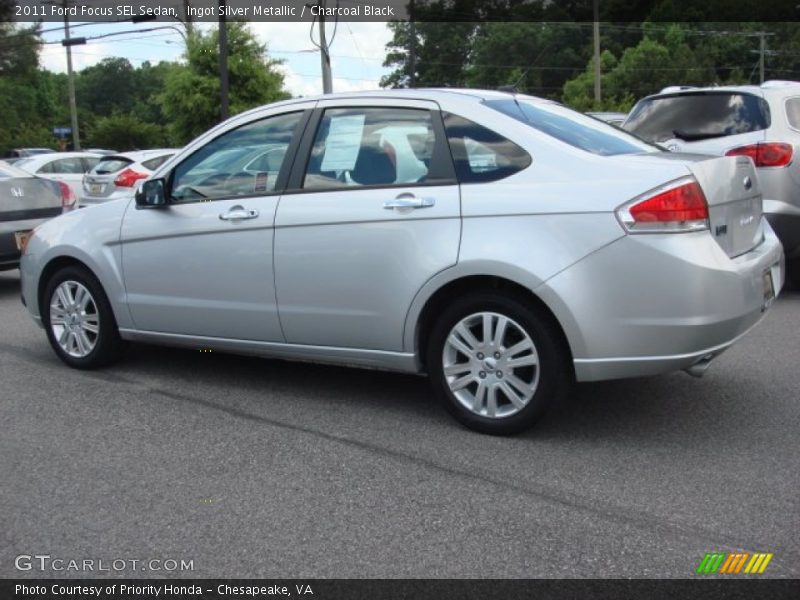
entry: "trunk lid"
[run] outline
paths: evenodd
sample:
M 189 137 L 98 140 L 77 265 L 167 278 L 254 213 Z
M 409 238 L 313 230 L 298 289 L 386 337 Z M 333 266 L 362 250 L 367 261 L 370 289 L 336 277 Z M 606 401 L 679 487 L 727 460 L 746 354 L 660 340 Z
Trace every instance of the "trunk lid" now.
M 114 155 L 103 157 L 98 164 L 83 177 L 83 184 L 84 196 L 99 198 L 108 198 L 116 189 L 114 181 L 124 169 L 134 162 L 127 157 Z
M 0 178 L 0 220 L 4 222 L 52 217 L 62 213 L 61 195 L 57 183 L 39 178 L 33 177 L 13 177 L 9 178 Z
M 751 159 L 743 156 L 729 157 L 698 157 L 687 165 L 702 188 L 709 206 L 710 233 L 729 257 L 736 257 L 749 251 L 763 241 L 762 206 L 762 193 L 755 167 Z

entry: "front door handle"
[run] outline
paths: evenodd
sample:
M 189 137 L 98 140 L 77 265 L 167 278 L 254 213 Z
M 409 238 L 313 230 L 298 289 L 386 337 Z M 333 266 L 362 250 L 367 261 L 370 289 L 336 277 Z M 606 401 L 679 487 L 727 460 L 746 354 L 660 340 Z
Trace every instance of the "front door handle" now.
M 234 221 L 252 219 L 259 217 L 259 211 L 252 209 L 246 209 L 238 205 L 233 207 L 227 212 L 219 215 L 219 220 Z
M 428 197 L 422 198 L 410 193 L 399 194 L 394 200 L 387 201 L 383 204 L 384 209 L 414 209 L 431 207 L 435 205 L 435 199 Z

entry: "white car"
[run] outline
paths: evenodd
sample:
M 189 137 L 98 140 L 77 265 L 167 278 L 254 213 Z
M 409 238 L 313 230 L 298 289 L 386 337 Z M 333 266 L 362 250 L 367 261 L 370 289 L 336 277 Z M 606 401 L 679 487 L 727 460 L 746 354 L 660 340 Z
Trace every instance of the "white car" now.
M 173 149 L 156 149 L 150 150 L 125 152 L 102 156 L 99 161 L 82 179 L 82 188 L 80 192 L 80 206 L 96 204 L 123 197 L 132 197 L 136 184 L 140 181 L 149 177 L 158 167 L 175 154 L 179 150 Z
M 100 154 L 88 152 L 49 152 L 23 158 L 15 162 L 14 166 L 39 177 L 67 184 L 71 196 L 69 200 L 71 207 L 81 195 L 81 187 L 84 174 L 95 166 L 102 157 Z

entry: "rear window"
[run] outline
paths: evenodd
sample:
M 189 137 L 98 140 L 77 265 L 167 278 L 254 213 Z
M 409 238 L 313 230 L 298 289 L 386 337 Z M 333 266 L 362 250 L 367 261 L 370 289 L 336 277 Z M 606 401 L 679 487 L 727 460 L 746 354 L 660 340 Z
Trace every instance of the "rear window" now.
M 704 92 L 649 98 L 637 104 L 623 127 L 640 137 L 649 141 L 658 143 L 677 138 L 686 141 L 696 141 L 746 133 L 763 130 L 769 127 L 770 119 L 768 104 L 763 98 L 751 94 L 732 92 Z
M 173 155 L 171 154 L 167 154 L 154 158 L 146 160 L 141 163 L 144 167 L 152 171 L 156 170 L 159 167 L 169 158 Z
M 659 149 L 636 138 L 628 133 L 599 120 L 577 112 L 555 103 L 531 103 L 521 98 L 487 101 L 486 105 L 499 111 L 531 127 L 572 146 L 594 154 L 606 156 L 660 151 Z
M 100 160 L 95 167 L 91 170 L 91 174 L 99 175 L 116 173 L 132 163 L 133 161 L 124 157 L 108 157 Z
M 789 124 L 792 128 L 800 130 L 800 97 L 796 98 L 791 98 L 786 101 L 786 113 Z

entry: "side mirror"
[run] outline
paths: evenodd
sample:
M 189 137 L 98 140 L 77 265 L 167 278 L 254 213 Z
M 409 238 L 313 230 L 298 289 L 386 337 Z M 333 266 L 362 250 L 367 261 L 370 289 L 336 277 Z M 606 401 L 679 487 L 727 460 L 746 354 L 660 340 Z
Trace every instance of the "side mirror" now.
M 166 184 L 164 178 L 145 180 L 138 188 L 135 195 L 135 199 L 137 207 L 162 207 L 167 205 L 166 188 Z

